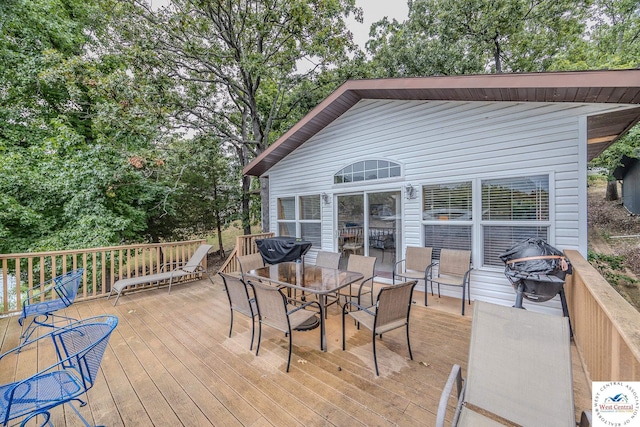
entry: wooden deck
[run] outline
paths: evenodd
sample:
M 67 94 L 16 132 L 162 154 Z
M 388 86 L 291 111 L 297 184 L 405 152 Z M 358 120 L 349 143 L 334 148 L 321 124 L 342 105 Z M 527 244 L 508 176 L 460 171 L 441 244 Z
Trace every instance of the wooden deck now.
M 206 280 L 173 287 L 170 295 L 166 288 L 123 295 L 115 308 L 105 298 L 76 304 L 66 311 L 68 315 L 78 318 L 110 313 L 119 317 L 119 324 L 112 336 L 102 364 L 100 377 L 87 395 L 88 405 L 79 409 L 89 422 L 110 426 L 209 426 L 352 426 L 433 425 L 441 390 L 454 362 L 466 368 L 471 317 L 459 315 L 459 300 L 430 299 L 434 304 L 424 308 L 422 293 L 416 292 L 411 317 L 411 332 L 414 361 L 409 361 L 404 332 L 400 330 L 386 334 L 378 350 L 381 377 L 374 376 L 370 331 L 356 329 L 352 322 L 347 325 L 347 351 L 341 351 L 340 315 L 335 307 L 330 308 L 327 329 L 328 352 L 319 351 L 319 330 L 293 333 L 294 350 L 290 373 L 285 373 L 288 339 L 271 328 L 265 328 L 259 357 L 249 350 L 251 333 L 249 319 L 236 314 L 232 338 L 228 338 L 229 322 L 228 302 L 220 279 L 216 278 L 213 286 Z M 573 353 L 576 417 L 591 404 L 591 390 L 574 347 Z M 0 319 L 0 336 L 3 352 L 18 345 L 20 330 L 16 317 Z M 79 419 L 66 407 L 52 411 L 54 425 L 79 425 Z M 15 373 L 36 372 L 33 359 L 30 366 L 18 362 L 12 370 L 2 366 L 0 382 L 7 383 Z

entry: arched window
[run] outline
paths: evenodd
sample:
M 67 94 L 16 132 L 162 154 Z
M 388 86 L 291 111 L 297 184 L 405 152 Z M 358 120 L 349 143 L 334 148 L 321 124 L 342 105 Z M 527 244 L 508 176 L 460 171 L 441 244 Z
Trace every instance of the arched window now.
M 334 183 L 338 184 L 382 179 L 397 177 L 401 177 L 401 168 L 399 164 L 384 160 L 365 160 L 356 162 L 338 171 L 334 176 Z

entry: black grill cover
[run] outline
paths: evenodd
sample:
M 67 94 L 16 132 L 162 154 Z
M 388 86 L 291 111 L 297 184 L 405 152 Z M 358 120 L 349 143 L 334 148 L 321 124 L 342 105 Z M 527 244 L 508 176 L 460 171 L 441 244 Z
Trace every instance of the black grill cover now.
M 567 274 L 571 274 L 571 265 L 562 252 L 547 244 L 544 240 L 537 238 L 531 238 L 516 244 L 499 256 L 506 265 L 505 274 L 517 292 L 523 292 L 525 298 L 535 302 L 542 302 L 551 299 L 561 291 Z
M 256 240 L 256 244 L 261 255 L 265 263 L 270 264 L 275 264 L 290 261 L 295 261 L 299 259 L 308 252 L 312 245 L 310 241 L 301 240 L 294 237 L 280 236 L 269 238 Z

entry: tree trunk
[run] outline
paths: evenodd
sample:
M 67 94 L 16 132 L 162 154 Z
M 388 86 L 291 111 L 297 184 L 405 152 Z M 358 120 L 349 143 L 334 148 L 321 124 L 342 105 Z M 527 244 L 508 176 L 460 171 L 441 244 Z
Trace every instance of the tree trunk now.
M 218 242 L 220 259 L 225 260 L 226 256 L 223 244 L 222 233 L 222 222 L 220 212 L 220 210 L 216 204 L 214 204 L 214 212 L 213 212 L 215 220 L 216 229 L 218 238 Z M 218 194 L 217 180 L 214 180 L 214 184 L 213 191 L 214 200 L 217 200 Z
M 243 234 L 247 235 L 251 235 L 250 206 L 250 177 L 245 175 L 242 179 L 242 191 L 241 210 Z
M 615 180 L 609 180 L 607 183 L 606 191 L 605 200 L 610 201 L 614 201 L 619 200 L 619 198 L 617 180 L 613 179 Z
M 262 231 L 263 233 L 268 232 L 270 228 L 269 211 L 269 178 L 260 178 L 260 183 L 261 207 L 261 213 Z
M 498 41 L 499 36 L 500 35 L 496 34 L 493 41 L 494 41 L 494 60 L 496 71 L 497 74 L 502 73 L 501 56 L 501 48 L 499 40 Z

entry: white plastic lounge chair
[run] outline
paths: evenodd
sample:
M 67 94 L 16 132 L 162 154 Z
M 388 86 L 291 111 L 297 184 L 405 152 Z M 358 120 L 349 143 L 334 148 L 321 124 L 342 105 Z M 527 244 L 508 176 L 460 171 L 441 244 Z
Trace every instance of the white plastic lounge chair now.
M 115 291 L 117 296 L 113 304 L 115 306 L 124 289 L 129 286 L 151 283 L 157 282 L 158 286 L 168 280 L 169 292 L 170 293 L 172 283 L 177 280 L 186 276 L 204 273 L 209 279 L 213 283 L 205 268 L 201 264 L 203 260 L 212 246 L 202 244 L 198 248 L 190 258 L 186 264 L 176 266 L 173 270 L 169 271 L 146 275 L 121 279 L 115 282 L 108 296 L 108 300 Z

